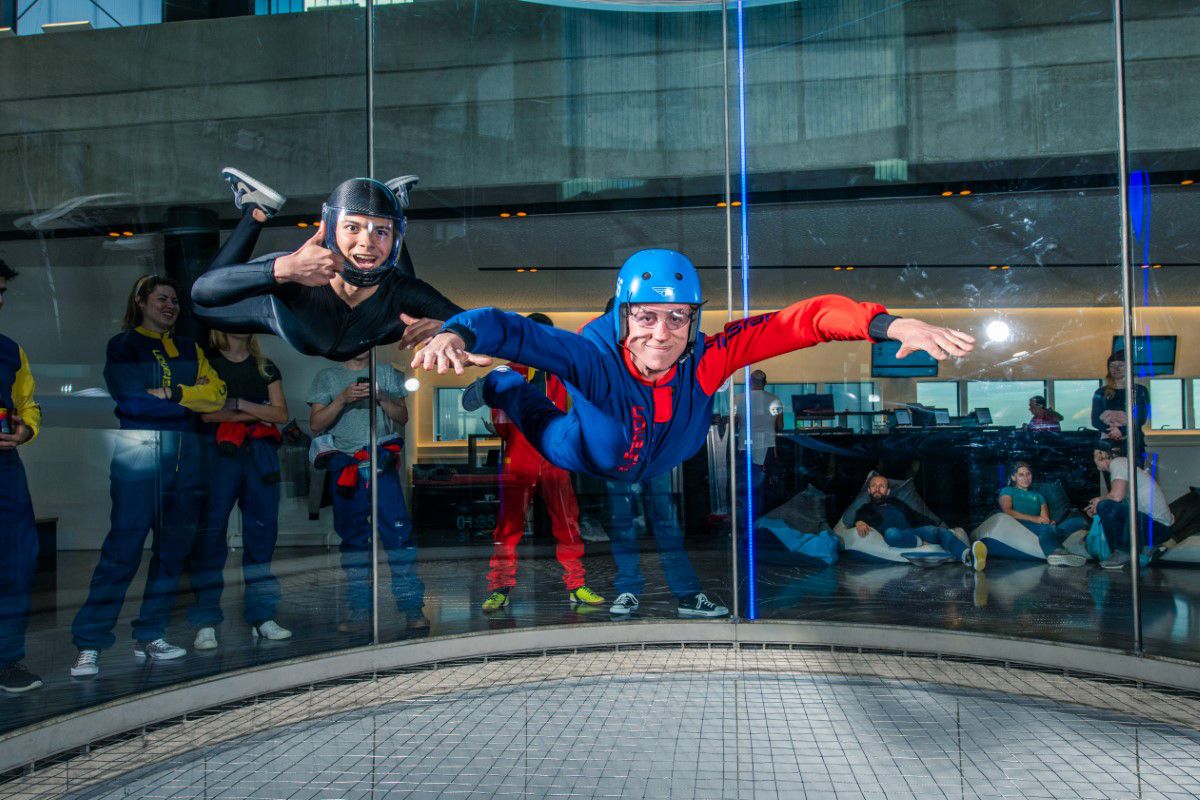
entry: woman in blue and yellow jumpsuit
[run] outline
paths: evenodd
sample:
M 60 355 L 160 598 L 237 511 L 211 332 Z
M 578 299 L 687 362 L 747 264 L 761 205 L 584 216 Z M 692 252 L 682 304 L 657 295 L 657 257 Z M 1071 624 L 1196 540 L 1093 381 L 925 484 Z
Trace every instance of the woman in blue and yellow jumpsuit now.
M 139 617 L 133 621 L 134 657 L 155 660 L 178 658 L 187 652 L 165 641 L 164 636 L 173 600 L 203 514 L 203 450 L 200 434 L 200 414 L 220 410 L 225 402 L 225 386 L 194 341 L 170 333 L 180 313 L 177 286 L 167 279 L 147 275 L 136 283 L 129 299 L 122 331 L 108 342 L 104 374 L 119 423 L 111 465 L 111 525 L 90 584 L 89 596 L 72 625 L 73 640 L 80 653 L 71 675 L 96 675 L 98 651 L 115 643 L 114 629 L 127 591 L 141 561 L 146 535 L 153 530 L 152 553 Z

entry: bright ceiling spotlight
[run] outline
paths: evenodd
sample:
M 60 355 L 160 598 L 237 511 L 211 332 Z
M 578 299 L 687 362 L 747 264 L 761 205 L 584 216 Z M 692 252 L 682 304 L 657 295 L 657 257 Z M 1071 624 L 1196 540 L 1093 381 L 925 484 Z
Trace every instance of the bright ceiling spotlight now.
M 1008 341 L 1011 338 L 1012 332 L 1009 324 L 1001 320 L 995 320 L 986 324 L 985 333 L 989 341 L 1000 343 Z

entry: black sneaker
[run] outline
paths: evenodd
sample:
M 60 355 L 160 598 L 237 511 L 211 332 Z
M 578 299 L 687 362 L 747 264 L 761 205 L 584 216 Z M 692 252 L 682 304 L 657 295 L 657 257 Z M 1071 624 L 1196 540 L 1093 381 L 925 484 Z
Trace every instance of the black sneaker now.
M 619 594 L 611 606 L 609 610 L 611 614 L 619 616 L 627 616 L 635 613 L 638 609 L 640 604 L 638 599 L 634 594 L 627 592 Z
M 678 616 L 683 617 L 714 618 L 723 617 L 729 614 L 728 608 L 711 602 L 704 593 L 700 593 L 679 599 Z
M 229 183 L 234 195 L 234 202 L 238 210 L 245 210 L 246 205 L 260 209 L 268 218 L 275 216 L 286 201 L 286 197 L 254 178 L 234 168 L 227 167 L 222 170 L 222 177 Z
M 44 686 L 41 678 L 27 670 L 19 661 L 0 671 L 0 690 L 13 694 L 17 694 L 36 689 Z

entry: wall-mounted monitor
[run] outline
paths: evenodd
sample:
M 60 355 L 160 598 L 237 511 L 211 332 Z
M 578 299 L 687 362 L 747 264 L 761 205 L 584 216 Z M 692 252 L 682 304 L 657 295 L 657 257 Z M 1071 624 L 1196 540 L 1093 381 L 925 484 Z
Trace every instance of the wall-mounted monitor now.
M 934 425 L 950 425 L 950 417 L 948 409 L 934 409 Z
M 872 362 L 871 373 L 872 377 L 889 378 L 922 377 L 935 377 L 939 374 L 937 361 L 931 356 L 923 352 L 912 353 L 901 359 L 896 356 L 901 343 L 893 341 L 872 344 Z
M 1167 375 L 1175 372 L 1177 337 L 1173 335 L 1135 335 L 1132 357 L 1135 370 L 1155 375 Z M 1113 337 L 1112 353 L 1123 349 L 1123 337 L 1118 335 Z
M 794 414 L 797 420 L 828 419 L 834 417 L 834 406 L 833 395 L 828 393 L 821 394 L 800 394 L 791 396 Z

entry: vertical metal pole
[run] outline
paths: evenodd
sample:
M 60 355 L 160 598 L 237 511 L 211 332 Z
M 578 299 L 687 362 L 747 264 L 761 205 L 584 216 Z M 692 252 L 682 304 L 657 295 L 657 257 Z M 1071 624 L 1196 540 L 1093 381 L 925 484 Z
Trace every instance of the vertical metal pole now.
M 1129 466 L 1127 505 L 1130 537 L 1133 653 L 1141 656 L 1143 650 L 1139 584 L 1140 578 L 1139 549 L 1137 531 L 1137 441 L 1134 403 L 1133 336 L 1133 270 L 1130 229 L 1128 149 L 1123 38 L 1123 0 L 1113 0 L 1116 65 L 1119 188 L 1120 196 L 1122 294 L 1122 326 L 1125 360 L 1125 405 L 1128 416 L 1126 443 L 1126 454 Z
M 724 117 L 724 185 L 723 198 L 725 206 L 727 300 L 727 322 L 733 321 L 732 238 L 731 177 L 729 91 L 728 44 L 728 2 L 723 2 L 721 10 Z M 739 566 L 736 465 L 736 432 L 733 427 L 736 396 L 732 379 L 728 387 L 730 436 L 729 459 L 729 480 L 732 566 L 732 615 L 735 624 L 740 622 Z
M 378 438 L 377 422 L 378 410 L 376 350 L 373 346 L 369 355 L 369 395 L 368 399 L 370 410 L 369 434 L 370 474 L 369 490 L 371 530 L 371 547 L 372 643 L 380 644 L 379 619 L 379 554 L 378 495 L 379 470 L 377 446 Z M 366 116 L 368 177 L 375 178 L 374 88 L 374 55 L 373 0 L 366 0 L 365 36 L 366 40 Z

